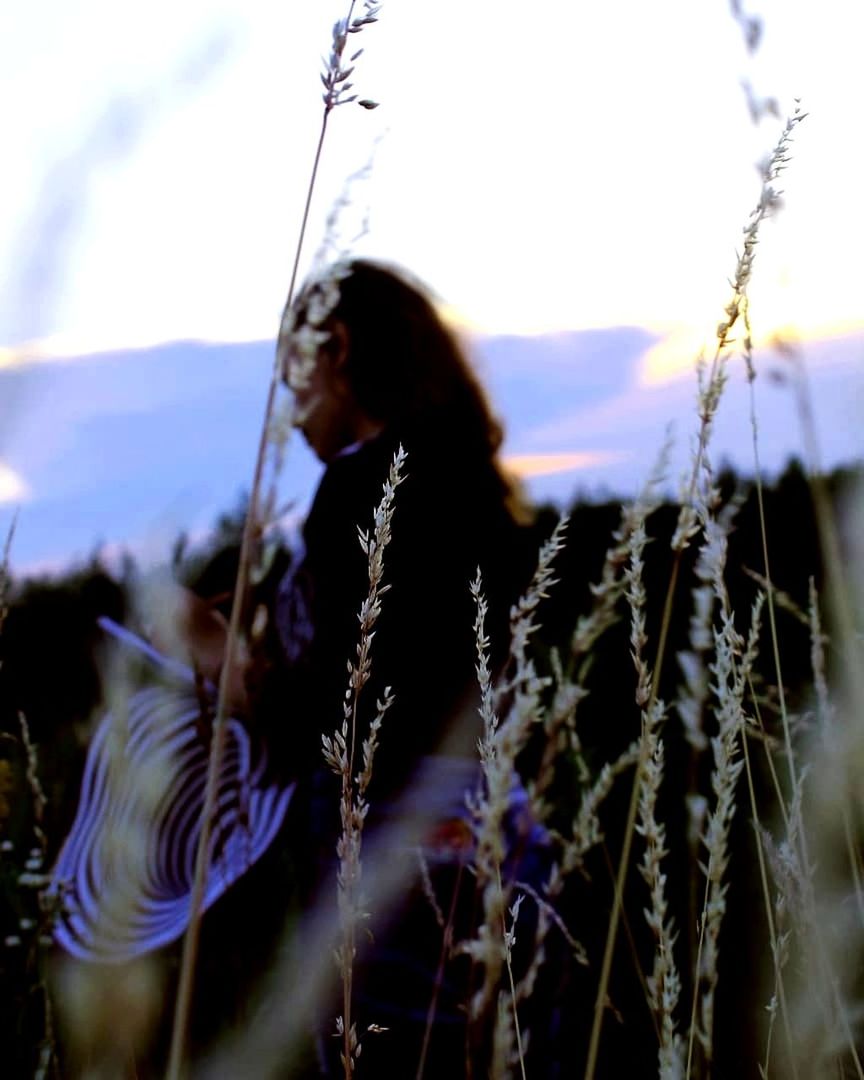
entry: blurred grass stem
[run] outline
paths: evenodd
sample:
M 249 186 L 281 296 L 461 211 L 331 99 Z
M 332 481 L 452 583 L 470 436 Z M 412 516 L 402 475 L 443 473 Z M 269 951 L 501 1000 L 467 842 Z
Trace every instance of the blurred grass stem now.
M 713 420 L 725 383 L 725 368 L 732 331 L 742 314 L 754 259 L 760 224 L 776 206 L 779 197 L 770 185 L 787 162 L 786 152 L 792 131 L 804 116 L 798 106 L 793 115 L 789 118 L 764 170 L 759 200 L 744 230 L 745 242 L 738 260 L 732 286 L 732 296 L 724 310 L 725 317 L 717 327 L 715 348 L 708 379 L 700 388 L 700 423 L 689 488 L 673 541 L 674 559 L 666 594 L 647 710 L 651 711 L 656 705 L 666 651 L 672 611 L 684 551 L 693 532 L 692 507 L 706 449 L 710 438 Z M 646 763 L 646 752 L 643 744 L 637 762 L 624 834 L 597 993 L 584 1080 L 593 1080 L 596 1069 L 603 1018 L 605 1013 L 608 988 L 638 808 L 638 796 Z
M 239 652 L 240 630 L 257 528 L 258 507 L 271 420 L 280 377 L 278 354 L 274 359 L 261 429 L 248 510 L 243 529 L 238 570 L 227 634 L 225 655 L 220 675 L 216 713 L 213 722 L 201 832 L 198 846 L 190 905 L 189 924 L 184 938 L 168 1065 L 166 1075 L 169 1080 L 179 1080 L 182 1074 L 184 1051 L 194 986 L 194 976 L 200 937 L 201 907 L 205 885 L 208 851 L 217 794 L 217 782 L 224 754 L 229 684 Z M 326 101 L 307 191 L 285 307 L 289 309 L 293 301 L 300 261 L 330 113 L 335 105 Z M 349 21 L 355 4 L 352 0 L 348 17 Z

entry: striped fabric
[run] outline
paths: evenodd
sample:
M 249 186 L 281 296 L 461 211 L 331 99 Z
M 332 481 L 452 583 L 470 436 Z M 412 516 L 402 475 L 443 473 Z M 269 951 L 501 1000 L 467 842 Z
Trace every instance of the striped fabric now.
M 109 712 L 102 718 L 88 752 L 76 818 L 53 872 L 52 891 L 59 911 L 53 933 L 57 943 L 74 956 L 87 961 L 121 962 L 180 938 L 188 923 L 208 764 L 207 730 L 196 695 L 187 685 L 176 688 L 154 686 L 135 693 L 120 711 Z M 254 754 L 248 734 L 237 721 L 228 719 L 215 816 L 210 838 L 203 906 L 205 910 L 265 852 L 282 824 L 294 788 L 264 782 L 265 754 Z

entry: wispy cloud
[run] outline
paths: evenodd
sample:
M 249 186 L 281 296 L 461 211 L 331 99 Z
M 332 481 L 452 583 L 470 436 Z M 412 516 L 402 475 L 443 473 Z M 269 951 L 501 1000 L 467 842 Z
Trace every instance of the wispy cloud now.
M 186 338 L 168 337 L 160 333 L 148 331 L 143 327 L 121 335 L 107 336 L 97 331 L 89 335 L 65 333 L 51 335 L 14 346 L 0 346 L 0 372 L 35 365 L 78 363 L 89 364 L 101 358 L 133 357 L 137 353 L 164 348 L 175 349 L 179 346 L 193 347 L 215 345 L 231 345 L 273 348 L 276 340 L 239 335 L 226 339 L 201 335 Z
M 166 553 L 178 531 L 208 526 L 246 485 L 260 421 L 261 396 L 272 361 L 271 344 L 227 345 L 176 342 L 148 350 L 118 351 L 0 371 L 0 511 L 25 499 L 14 555 L 25 564 L 89 554 L 97 541 L 127 545 L 149 537 L 147 550 Z M 656 339 L 646 331 L 623 328 L 544 338 L 482 338 L 474 342 L 482 378 L 506 427 L 505 462 L 523 481 L 531 499 L 568 503 L 576 493 L 626 495 L 639 489 L 665 439 L 668 422 L 675 421 L 677 436 L 669 476 L 672 483 L 689 459 L 690 437 L 698 422 L 695 378 L 639 386 L 642 357 Z M 812 373 L 810 386 L 824 461 L 828 466 L 862 456 L 861 419 L 864 414 L 864 336 L 801 345 L 801 360 Z M 801 445 L 790 359 L 757 352 L 759 373 L 787 371 L 787 380 L 759 378 L 755 387 L 762 461 L 767 469 L 778 469 Z M 739 358 L 730 366 L 730 383 L 717 419 L 713 457 L 747 471 L 752 465 L 749 389 Z M 284 494 L 302 513 L 313 493 L 321 469 L 298 439 L 292 447 Z
M 777 345 L 778 340 L 803 351 L 803 358 L 809 367 L 853 361 L 860 364 L 864 345 L 864 323 L 860 319 L 809 327 L 806 331 L 799 326 L 777 327 L 768 334 L 754 335 L 754 347 L 761 362 L 773 363 L 780 355 Z M 712 344 L 705 335 L 692 326 L 675 328 L 648 349 L 643 356 L 637 369 L 636 386 L 642 388 L 663 386 L 673 382 L 693 379 L 698 359 L 703 352 L 710 356 Z
M 579 451 L 573 452 L 536 453 L 505 455 L 504 462 L 507 469 L 521 479 L 535 478 L 565 473 L 587 468 L 594 468 L 621 462 L 629 456 L 625 451 Z

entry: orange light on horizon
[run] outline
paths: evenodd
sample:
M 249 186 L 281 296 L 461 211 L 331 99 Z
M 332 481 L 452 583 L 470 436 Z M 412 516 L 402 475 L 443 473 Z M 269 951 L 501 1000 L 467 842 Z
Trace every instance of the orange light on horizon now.
M 558 474 L 586 468 L 602 466 L 617 463 L 628 456 L 624 451 L 580 451 L 578 452 L 564 452 L 505 455 L 503 459 L 505 467 L 512 473 L 521 479 L 526 479 Z
M 655 387 L 693 376 L 699 356 L 703 353 L 710 359 L 714 346 L 704 333 L 691 326 L 681 326 L 668 331 L 663 338 L 641 357 L 637 382 L 638 387 Z M 776 348 L 777 340 L 785 340 L 804 347 L 809 342 L 830 341 L 864 334 L 864 321 L 850 319 L 808 324 L 777 325 L 762 333 L 754 335 L 754 350 Z

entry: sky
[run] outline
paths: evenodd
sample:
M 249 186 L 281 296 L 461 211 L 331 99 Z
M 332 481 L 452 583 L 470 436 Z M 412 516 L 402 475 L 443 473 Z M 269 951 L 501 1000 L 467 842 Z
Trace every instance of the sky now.
M 353 250 L 405 264 L 431 284 L 475 345 L 480 367 L 513 432 L 507 450 L 541 495 L 600 485 L 634 490 L 647 467 L 645 426 L 658 449 L 666 422 L 678 419 L 686 452 L 695 359 L 722 315 L 743 227 L 760 191 L 756 166 L 778 138 L 779 120 L 752 122 L 742 81 L 788 114 L 798 96 L 809 115 L 796 131 L 781 213 L 763 228 L 751 293 L 754 331 L 769 364 L 782 370 L 783 358 L 766 350 L 777 333 L 797 344 L 818 404 L 830 461 L 860 456 L 864 348 L 860 260 L 864 244 L 864 152 L 856 135 L 864 82 L 857 54 L 864 23 L 859 4 L 770 0 L 744 6 L 764 26 L 760 46 L 751 53 L 726 0 L 578 5 L 571 0 L 474 0 L 451 10 L 414 0 L 391 1 L 357 40 L 356 90 L 380 108 L 341 107 L 330 123 L 302 266 L 309 266 L 346 178 L 372 162 L 367 179 L 353 182 L 340 224 L 347 239 L 368 226 Z M 4 160 L 0 222 L 0 411 L 0 530 L 20 503 L 19 557 L 23 564 L 81 552 L 88 525 L 72 529 L 76 491 L 116 523 L 91 530 L 116 541 L 141 535 L 144 523 L 116 498 L 124 461 L 142 491 L 138 468 L 169 410 L 186 401 L 187 421 L 169 480 L 154 471 L 143 506 L 154 522 L 160 490 L 172 525 L 196 522 L 215 505 L 231 505 L 239 482 L 232 469 L 214 481 L 183 447 L 217 440 L 225 387 L 241 385 L 236 351 L 212 353 L 228 366 L 199 381 L 192 410 L 183 370 L 196 368 L 190 351 L 158 349 L 179 342 L 250 346 L 250 402 L 266 362 L 252 344 L 272 341 L 286 291 L 321 113 L 319 74 L 333 19 L 345 13 L 344 1 L 156 0 L 145 8 L 100 0 L 33 0 L 0 12 L 0 94 L 15 105 L 0 117 Z M 778 465 L 799 440 L 791 392 L 768 385 L 760 393 L 767 458 Z M 98 464 L 111 451 L 119 478 L 100 488 Z M 141 371 L 142 358 L 160 356 L 158 388 Z M 504 338 L 522 342 L 522 359 L 501 360 Z M 616 375 L 604 380 L 602 400 L 590 389 L 597 365 Z M 563 411 L 560 365 L 572 365 Z M 738 420 L 729 424 L 730 453 L 740 444 Z M 307 463 L 297 469 L 307 487 L 315 481 Z

